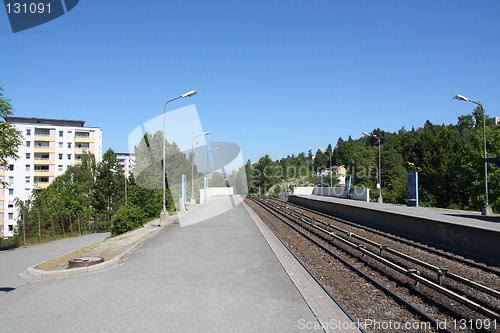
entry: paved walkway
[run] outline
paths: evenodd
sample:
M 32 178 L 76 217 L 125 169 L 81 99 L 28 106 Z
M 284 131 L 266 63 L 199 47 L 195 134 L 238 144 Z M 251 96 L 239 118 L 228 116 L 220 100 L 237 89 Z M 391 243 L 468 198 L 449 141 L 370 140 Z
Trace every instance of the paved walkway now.
M 4 288 L 8 290 L 28 283 L 32 280 L 22 278 L 17 275 L 29 267 L 52 259 L 59 256 L 101 241 L 108 237 L 111 233 L 102 233 L 98 234 L 94 234 L 78 237 L 69 238 L 47 243 L 23 248 L 18 248 L 11 250 L 0 252 L 0 288 Z
M 98 274 L 53 280 L 38 280 L 34 283 L 26 284 L 0 296 L 0 320 L 3 332 L 17 331 L 86 332 L 286 332 L 322 331 L 307 328 L 318 327 L 316 317 L 288 275 L 243 205 L 239 204 L 228 210 L 219 210 L 221 206 L 227 207 L 227 198 L 220 201 L 215 200 L 192 210 L 198 216 L 214 216 L 207 219 L 184 220 L 186 227 L 181 227 L 183 220 L 164 229 L 161 233 L 134 251 L 121 266 Z M 215 207 L 221 214 L 213 215 L 210 207 Z
M 354 200 L 314 195 L 296 195 L 299 197 L 309 198 L 322 201 L 333 202 L 348 206 L 359 207 L 374 210 L 378 210 L 392 213 L 429 219 L 447 223 L 451 223 L 459 225 L 472 226 L 482 229 L 500 232 L 500 215 L 490 216 L 482 216 L 480 212 L 464 211 L 445 209 L 421 207 L 412 207 L 385 203 L 367 202 Z

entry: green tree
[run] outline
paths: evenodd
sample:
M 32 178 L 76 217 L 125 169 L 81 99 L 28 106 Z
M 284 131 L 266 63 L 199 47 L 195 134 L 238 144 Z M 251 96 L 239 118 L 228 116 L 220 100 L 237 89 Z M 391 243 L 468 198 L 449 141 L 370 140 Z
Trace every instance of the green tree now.
M 4 90 L 0 86 L 0 168 L 6 168 L 8 165 L 8 158 L 17 159 L 18 148 L 21 143 L 22 135 L 17 129 L 6 121 L 6 117 L 13 115 L 13 108 L 9 100 L 4 98 L 2 91 Z
M 154 189 L 144 188 L 137 185 L 133 174 L 128 177 L 127 196 L 128 204 L 134 206 L 141 207 L 146 218 L 159 216 L 163 206 L 162 203 L 162 191 L 159 189 Z M 166 196 L 170 196 L 170 192 L 168 191 Z
M 124 195 L 125 179 L 123 173 L 122 167 L 119 163 L 113 150 L 110 148 L 104 153 L 102 161 L 97 164 L 93 191 L 92 204 L 98 214 L 99 214 L 106 220 L 110 220 L 114 213 L 124 202 Z
M 208 183 L 209 187 L 226 187 L 226 183 L 222 173 L 218 172 L 214 172 L 210 178 Z

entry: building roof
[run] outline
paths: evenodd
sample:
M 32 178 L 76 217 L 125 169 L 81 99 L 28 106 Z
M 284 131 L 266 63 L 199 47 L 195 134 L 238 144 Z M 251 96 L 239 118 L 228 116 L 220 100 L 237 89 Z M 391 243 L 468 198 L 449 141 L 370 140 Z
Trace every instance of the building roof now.
M 31 124 L 48 125 L 59 126 L 84 127 L 85 121 L 75 120 L 67 120 L 55 119 L 39 118 L 31 117 L 33 118 L 17 117 L 7 117 L 5 118 L 8 123 Z

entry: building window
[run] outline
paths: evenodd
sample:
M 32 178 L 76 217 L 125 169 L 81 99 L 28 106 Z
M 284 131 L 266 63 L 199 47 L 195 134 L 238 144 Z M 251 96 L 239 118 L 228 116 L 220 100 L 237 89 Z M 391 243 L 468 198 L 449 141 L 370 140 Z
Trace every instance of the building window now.
M 30 170 L 30 165 L 25 165 L 26 170 L 25 171 L 29 172 Z
M 26 129 L 26 135 L 29 136 L 31 135 L 31 129 Z
M 68 148 L 72 148 L 72 143 L 70 142 L 68 142 Z
M 50 154 L 48 153 L 35 153 L 34 158 L 36 160 L 49 160 L 50 156 Z
M 59 142 L 59 148 L 63 148 L 63 142 Z
M 58 154 L 59 156 L 59 160 L 62 160 L 63 158 L 63 154 Z
M 26 159 L 30 159 L 31 154 L 30 153 L 26 153 Z
M 8 168 L 9 171 L 14 171 L 14 165 L 12 164 L 10 164 Z
M 50 143 L 47 141 L 35 141 L 34 145 L 36 146 L 34 147 L 41 148 L 48 148 L 50 147 Z
M 13 225 L 8 225 L 8 228 L 9 232 L 13 232 Z
M 63 131 L 59 131 L 59 137 L 63 137 L 63 133 L 65 133 Z
M 14 195 L 14 189 L 10 188 L 9 191 L 9 195 Z
M 88 132 L 75 132 L 75 137 L 78 138 L 88 138 L 90 137 L 90 133 Z
M 14 177 L 13 176 L 9 176 L 8 180 L 8 184 L 11 185 L 14 183 Z
M 34 180 L 35 183 L 41 183 L 45 184 L 49 183 L 49 177 L 35 177 Z
M 35 129 L 35 136 L 50 136 L 50 130 L 48 129 Z
M 13 219 L 13 213 L 11 212 L 9 213 L 8 214 L 8 219 L 11 220 Z M 10 230 L 10 225 L 9 228 Z
M 76 146 L 78 147 L 76 148 L 85 149 L 89 148 L 89 143 L 79 143 Z
M 35 165 L 34 170 L 35 172 L 39 171 L 37 172 L 49 172 L 49 168 L 50 169 L 48 165 Z
M 8 203 L 8 208 L 14 208 L 14 204 L 12 203 Z
M 26 147 L 30 147 L 31 145 L 31 141 L 26 141 Z
M 68 160 L 71 160 L 71 154 L 67 154 Z
M 58 165 L 58 171 L 61 172 L 63 171 L 63 165 Z
M 25 181 L 26 183 L 30 183 L 30 178 L 32 177 L 28 176 L 25 176 Z
M 28 196 L 31 194 L 31 190 L 29 188 L 25 188 L 25 195 Z

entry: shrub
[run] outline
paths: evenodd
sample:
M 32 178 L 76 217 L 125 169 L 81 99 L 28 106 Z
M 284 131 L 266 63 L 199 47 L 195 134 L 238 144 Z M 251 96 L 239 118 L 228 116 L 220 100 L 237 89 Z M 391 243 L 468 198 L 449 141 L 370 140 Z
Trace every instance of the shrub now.
M 141 207 L 133 205 L 124 205 L 118 209 L 112 221 L 110 228 L 112 235 L 118 235 L 135 229 L 139 227 L 139 226 L 143 226 L 143 222 L 145 217 L 145 213 Z
M 16 237 L 12 237 L 4 239 L 0 238 L 0 250 L 7 250 L 15 248 L 19 246 L 20 244 L 20 240 L 19 236 L 14 236 Z

